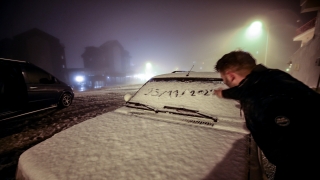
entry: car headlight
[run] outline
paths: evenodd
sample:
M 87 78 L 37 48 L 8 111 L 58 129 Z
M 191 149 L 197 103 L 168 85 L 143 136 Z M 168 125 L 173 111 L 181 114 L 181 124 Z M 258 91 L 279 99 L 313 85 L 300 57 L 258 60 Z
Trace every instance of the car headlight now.
M 79 82 L 83 82 L 84 81 L 84 77 L 82 76 L 76 76 L 75 79 L 75 81 Z

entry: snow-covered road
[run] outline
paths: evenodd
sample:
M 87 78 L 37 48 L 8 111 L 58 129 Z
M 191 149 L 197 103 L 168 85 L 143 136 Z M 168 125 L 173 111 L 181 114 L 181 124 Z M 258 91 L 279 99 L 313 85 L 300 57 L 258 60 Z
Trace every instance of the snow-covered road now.
M 102 89 L 83 92 L 75 92 L 75 97 L 73 103 L 70 107 L 63 109 L 54 109 L 20 118 L 4 122 L 0 122 L 0 180 L 5 179 L 5 180 L 14 179 L 17 164 L 19 156 L 27 149 L 41 142 L 59 132 L 79 123 L 107 112 L 112 111 L 120 107 L 124 104 L 124 95 L 128 93 L 133 94 L 141 87 L 141 83 L 136 85 L 116 86 Z

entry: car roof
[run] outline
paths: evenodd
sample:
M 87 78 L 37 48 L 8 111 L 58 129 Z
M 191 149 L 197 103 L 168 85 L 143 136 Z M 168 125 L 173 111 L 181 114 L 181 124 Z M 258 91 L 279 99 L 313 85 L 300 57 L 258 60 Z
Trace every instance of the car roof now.
M 171 73 L 164 74 L 158 75 L 153 77 L 153 79 L 164 78 L 196 78 L 217 79 L 221 79 L 221 77 L 219 73 L 217 72 L 205 72 L 183 71 L 174 71 Z
M 4 58 L 0 58 L 0 60 L 5 61 L 18 62 L 25 63 L 29 63 L 29 62 L 21 60 L 10 59 Z

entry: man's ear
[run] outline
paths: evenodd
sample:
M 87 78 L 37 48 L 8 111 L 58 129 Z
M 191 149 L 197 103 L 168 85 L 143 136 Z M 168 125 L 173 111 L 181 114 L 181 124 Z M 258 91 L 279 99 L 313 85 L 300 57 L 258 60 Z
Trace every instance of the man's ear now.
M 234 81 L 235 77 L 236 79 L 236 74 L 233 72 L 228 72 L 228 74 L 227 74 L 229 77 L 230 81 Z

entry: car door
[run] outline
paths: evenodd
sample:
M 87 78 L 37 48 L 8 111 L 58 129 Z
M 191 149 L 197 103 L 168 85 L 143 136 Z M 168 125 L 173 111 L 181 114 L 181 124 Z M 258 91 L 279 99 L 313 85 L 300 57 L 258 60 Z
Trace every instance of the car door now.
M 20 66 L 18 65 L 19 63 L 11 61 L 0 60 L 0 120 L 3 118 L 12 114 L 15 114 L 25 108 L 27 104 L 27 91 L 25 83 Z
M 26 82 L 28 94 L 29 105 L 38 109 L 56 105 L 58 101 L 60 93 L 61 92 L 59 88 L 59 83 L 55 77 L 40 68 L 35 66 L 31 64 L 25 64 L 23 68 L 24 72 L 24 75 Z

